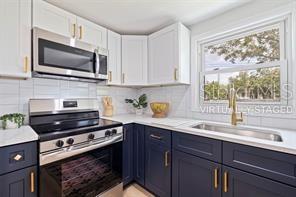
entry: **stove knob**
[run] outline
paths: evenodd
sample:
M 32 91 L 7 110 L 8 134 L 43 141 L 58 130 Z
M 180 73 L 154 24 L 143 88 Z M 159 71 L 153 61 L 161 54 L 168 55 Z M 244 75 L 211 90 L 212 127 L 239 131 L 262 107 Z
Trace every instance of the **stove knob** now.
M 106 138 L 107 137 L 111 135 L 111 131 L 109 130 L 108 129 L 105 133 Z
M 112 135 L 118 134 L 117 133 L 117 129 L 112 129 Z
M 88 140 L 93 140 L 95 137 L 95 135 L 93 134 L 89 134 L 88 136 Z
M 56 146 L 60 148 L 63 147 L 64 143 L 62 140 L 58 140 L 56 143 Z
M 74 143 L 74 139 L 73 138 L 69 138 L 67 141 L 67 144 L 72 145 Z

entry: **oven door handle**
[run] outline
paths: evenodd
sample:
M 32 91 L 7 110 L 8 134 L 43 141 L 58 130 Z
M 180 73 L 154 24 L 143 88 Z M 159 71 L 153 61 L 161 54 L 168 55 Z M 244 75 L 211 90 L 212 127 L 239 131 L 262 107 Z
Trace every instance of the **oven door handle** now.
M 40 154 L 40 166 L 51 163 L 57 161 L 74 156 L 79 154 L 93 150 L 99 148 L 104 147 L 111 144 L 122 141 L 123 139 L 122 135 L 119 135 L 109 140 L 91 145 L 88 146 L 83 148 L 71 149 L 69 150 L 65 149 L 62 151 L 58 151 L 53 153 L 45 154 L 47 153 Z

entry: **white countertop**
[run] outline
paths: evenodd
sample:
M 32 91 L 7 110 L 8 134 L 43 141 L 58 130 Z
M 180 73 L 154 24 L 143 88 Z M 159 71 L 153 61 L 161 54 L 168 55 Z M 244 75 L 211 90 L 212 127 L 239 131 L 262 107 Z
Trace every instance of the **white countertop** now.
M 15 129 L 5 129 L 7 130 L 0 129 L 0 147 L 8 146 L 10 145 L 14 145 L 27 142 L 34 141 L 38 140 L 38 136 L 35 132 L 31 127 L 26 125 L 27 126 L 22 126 L 21 128 Z
M 209 122 L 209 121 L 196 120 L 192 119 L 178 118 L 169 118 L 157 119 L 147 115 L 139 116 L 132 114 L 126 114 L 122 115 L 118 115 L 111 117 L 102 117 L 102 118 L 120 122 L 124 124 L 135 123 L 152 126 L 175 131 L 185 133 L 216 139 L 231 142 L 262 148 L 296 155 L 296 131 L 289 130 L 275 129 L 259 127 L 247 126 L 242 126 L 243 128 L 258 129 L 266 131 L 270 131 L 275 132 L 281 135 L 283 142 L 279 142 L 260 139 L 256 138 L 230 134 L 219 132 L 190 128 L 192 126 L 201 122 Z M 231 124 L 224 123 L 210 122 L 214 124 L 226 125 L 228 126 Z

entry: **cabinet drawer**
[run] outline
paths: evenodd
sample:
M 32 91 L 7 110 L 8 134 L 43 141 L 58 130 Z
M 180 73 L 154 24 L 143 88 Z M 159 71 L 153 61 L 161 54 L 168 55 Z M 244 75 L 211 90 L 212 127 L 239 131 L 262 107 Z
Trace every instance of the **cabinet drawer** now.
M 171 147 L 171 131 L 163 129 L 147 126 L 146 127 L 146 138 L 147 142 L 151 143 L 155 143 L 161 145 L 165 145 Z
M 11 146 L 0 148 L 0 156 L 1 154 L 0 161 L 0 174 L 2 174 L 17 170 L 23 168 L 37 164 L 37 143 L 35 142 L 30 142 L 32 143 L 28 143 Z
M 222 143 L 221 141 L 208 138 L 194 135 L 187 134 L 175 132 L 173 134 L 173 148 L 181 151 L 187 153 L 207 159 L 217 162 L 221 162 L 222 160 Z
M 227 142 L 223 142 L 223 164 L 240 169 L 249 172 L 259 175 L 285 183 L 296 186 L 296 156 L 269 150 L 254 147 L 232 143 Z

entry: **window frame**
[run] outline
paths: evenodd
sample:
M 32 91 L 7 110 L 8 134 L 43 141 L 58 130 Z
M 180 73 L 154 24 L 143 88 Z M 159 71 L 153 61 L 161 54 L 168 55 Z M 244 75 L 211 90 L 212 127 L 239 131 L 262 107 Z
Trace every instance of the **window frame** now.
M 192 103 L 193 107 L 192 111 L 200 111 L 200 106 L 219 105 L 224 105 L 228 102 L 224 100 L 210 101 L 204 101 L 203 96 L 204 98 L 204 78 L 205 74 L 226 73 L 240 71 L 245 71 L 265 67 L 280 66 L 280 79 L 281 87 L 285 84 L 291 84 L 292 80 L 289 74 L 288 75 L 290 57 L 290 53 L 288 50 L 292 47 L 288 44 L 289 40 L 291 43 L 291 37 L 290 33 L 292 28 L 290 24 L 291 22 L 291 14 L 289 13 L 275 18 L 250 24 L 246 26 L 235 28 L 229 31 L 221 32 L 215 35 L 205 36 L 201 38 L 197 36 L 193 37 L 192 42 L 192 49 L 194 54 L 192 56 L 192 65 L 196 65 L 192 67 L 192 75 L 193 83 L 198 83 L 198 87 L 195 85 L 193 85 L 192 96 Z M 262 63 L 263 64 L 256 64 L 244 65 L 244 69 L 242 66 L 234 68 L 226 68 L 219 70 L 205 71 L 204 56 L 204 47 L 218 43 L 225 42 L 225 41 L 243 37 L 245 35 L 249 35 L 258 32 L 260 32 L 274 28 L 274 27 L 278 27 L 280 31 L 280 60 L 278 61 Z M 239 101 L 238 104 L 244 106 L 253 105 L 280 105 L 287 106 L 292 103 L 292 98 L 288 98 L 284 95 L 283 88 L 281 88 L 281 100 L 273 102 L 252 101 L 254 102 L 246 101 Z M 288 90 L 292 90 L 292 87 L 288 86 Z

